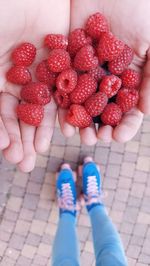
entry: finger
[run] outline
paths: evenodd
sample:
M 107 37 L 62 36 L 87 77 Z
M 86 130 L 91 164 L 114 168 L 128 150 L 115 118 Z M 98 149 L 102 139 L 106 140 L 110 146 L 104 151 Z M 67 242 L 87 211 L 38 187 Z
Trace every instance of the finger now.
M 104 125 L 106 126 L 101 126 L 98 131 L 97 136 L 98 139 L 104 142 L 109 143 L 112 141 L 112 136 L 113 128 L 109 125 Z
M 90 125 L 92 126 L 82 129 L 79 130 L 81 139 L 81 142 L 86 145 L 91 146 L 96 144 L 97 143 L 97 139 L 95 126 L 94 124 Z
M 113 131 L 113 136 L 114 140 L 118 141 L 119 142 L 126 142 L 132 139 L 136 134 L 141 125 L 143 118 L 143 114 L 139 109 L 135 108 L 125 114 L 121 122 Z
M 21 121 L 20 126 L 21 133 L 23 146 L 24 155 L 22 160 L 18 165 L 19 169 L 24 172 L 28 172 L 32 171 L 35 165 L 36 158 L 36 154 L 34 146 L 34 142 L 35 130 L 36 130 L 35 127 L 28 125 L 22 122 Z
M 65 137 L 71 137 L 75 134 L 76 130 L 75 127 L 74 127 L 66 122 L 66 118 L 67 110 L 60 108 L 58 110 L 58 117 L 61 129 L 62 132 Z
M 142 112 L 146 114 L 150 114 L 150 52 L 149 50 L 148 59 L 145 65 L 143 72 L 143 77 L 141 85 L 140 94 L 139 107 Z
M 19 125 L 16 113 L 16 106 L 18 105 L 18 101 L 17 98 L 6 93 L 2 93 L 0 99 L 1 104 L 0 106 L 0 110 L 3 122 L 8 134 L 10 140 L 10 144 L 3 152 L 4 155 L 6 159 L 12 163 L 17 163 L 21 161 L 23 157 L 23 150 L 21 138 Z
M 2 150 L 8 147 L 10 143 L 10 140 L 8 134 L 1 118 L 0 119 L 0 150 Z
M 52 99 L 50 103 L 45 106 L 44 113 L 44 117 L 42 122 L 40 126 L 37 128 L 35 138 L 35 148 L 38 153 L 42 153 L 46 151 L 49 147 L 51 139 L 53 134 L 55 123 L 57 112 L 57 107 L 53 99 Z

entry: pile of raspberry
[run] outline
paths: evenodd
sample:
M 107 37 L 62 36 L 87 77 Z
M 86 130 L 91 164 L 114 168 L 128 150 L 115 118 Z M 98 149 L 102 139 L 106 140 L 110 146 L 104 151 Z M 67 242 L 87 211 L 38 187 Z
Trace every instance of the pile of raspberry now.
M 17 108 L 17 114 L 19 119 L 31 125 L 38 126 L 41 122 L 44 116 L 44 106 L 50 102 L 53 96 L 57 105 L 62 108 L 67 110 L 66 121 L 76 127 L 85 128 L 91 125 L 94 121 L 104 125 L 110 125 L 114 127 L 118 125 L 126 112 L 135 107 L 138 103 L 139 97 L 139 93 L 138 89 L 140 84 L 141 78 L 140 74 L 129 67 L 133 59 L 134 53 L 130 47 L 111 33 L 106 18 L 100 13 L 95 13 L 89 17 L 85 24 L 85 28 L 78 28 L 74 30 L 69 34 L 68 38 L 61 34 L 47 34 L 44 40 L 44 47 L 49 49 L 49 57 L 43 60 L 35 67 L 36 81 L 33 81 L 29 67 L 33 64 L 36 54 L 36 49 L 34 45 L 30 43 L 24 43 L 15 48 L 11 57 L 14 65 L 10 68 L 6 75 L 8 81 L 23 86 L 21 90 L 21 101 Z

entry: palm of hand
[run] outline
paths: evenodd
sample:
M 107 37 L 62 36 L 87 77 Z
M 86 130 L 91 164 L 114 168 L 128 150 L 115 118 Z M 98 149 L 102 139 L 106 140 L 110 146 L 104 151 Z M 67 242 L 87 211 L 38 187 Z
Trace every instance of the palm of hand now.
M 149 16 L 150 4 L 148 0 L 142 1 L 132 1 L 126 0 L 122 1 L 116 0 L 97 0 L 93 1 L 87 0 L 82 1 L 78 0 L 73 2 L 72 9 L 72 13 L 71 28 L 83 27 L 85 22 L 89 15 L 98 11 L 102 13 L 107 17 L 109 25 L 111 30 L 117 37 L 121 39 L 131 47 L 135 52 L 135 56 L 131 67 L 143 73 L 143 79 L 140 90 L 140 99 L 139 106 L 126 114 L 123 119 L 121 124 L 114 129 L 109 126 L 104 126 L 99 129 L 97 133 L 94 127 L 82 130 L 81 131 L 81 139 L 88 144 L 92 144 L 96 143 L 98 137 L 104 141 L 110 141 L 113 139 L 123 142 L 131 139 L 135 135 L 141 124 L 143 117 L 141 111 L 148 113 L 150 112 L 149 102 L 150 100 L 150 86 L 149 82 L 150 82 L 147 78 L 148 74 L 150 74 L 148 71 L 149 62 L 148 53 L 150 41 L 150 25 Z
M 3 149 L 3 154 L 7 160 L 18 165 L 22 171 L 31 171 L 34 167 L 36 156 L 36 152 L 43 152 L 47 150 L 52 135 L 55 122 L 57 108 L 53 101 L 49 104 L 45 106 L 45 114 L 41 125 L 37 129 L 32 126 L 22 123 L 19 124 L 16 115 L 15 109 L 20 97 L 20 86 L 11 84 L 6 81 L 5 75 L 11 64 L 10 61 L 10 56 L 11 52 L 16 45 L 25 41 L 28 41 L 34 44 L 38 48 L 36 63 L 48 55 L 39 48 L 43 45 L 42 41 L 44 36 L 49 33 L 58 33 L 67 34 L 69 26 L 69 1 L 67 0 L 63 4 L 61 0 L 56 1 L 55 5 L 51 5 L 53 1 L 45 1 L 28 0 L 19 2 L 19 1 L 14 2 L 10 8 L 11 2 L 5 1 L 0 11 L 1 23 L 0 21 L 1 30 L 0 37 L 1 41 L 0 46 L 0 89 L 2 92 L 0 96 L 1 115 L 0 128 L 0 148 Z

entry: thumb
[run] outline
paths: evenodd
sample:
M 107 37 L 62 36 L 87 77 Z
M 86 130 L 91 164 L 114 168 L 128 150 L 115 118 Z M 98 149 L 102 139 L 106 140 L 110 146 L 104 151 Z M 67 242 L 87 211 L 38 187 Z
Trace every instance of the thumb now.
M 146 114 L 150 114 L 150 48 L 147 53 L 147 60 L 143 70 L 143 76 L 141 86 L 140 93 L 139 108 L 142 112 Z

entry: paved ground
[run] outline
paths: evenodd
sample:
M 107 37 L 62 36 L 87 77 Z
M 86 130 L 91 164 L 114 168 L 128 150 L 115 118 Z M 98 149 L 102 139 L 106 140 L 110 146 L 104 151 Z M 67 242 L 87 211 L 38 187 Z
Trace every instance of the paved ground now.
M 0 259 L 0 266 L 22 265 L 23 266 L 50 265 L 52 245 L 57 226 L 58 216 L 58 212 L 55 200 L 55 177 L 54 173 L 63 161 L 70 162 L 74 170 L 78 162 L 82 159 L 84 155 L 92 155 L 101 166 L 101 170 L 103 174 L 103 190 L 105 193 L 104 201 L 108 209 L 110 215 L 117 227 L 122 237 L 125 249 L 129 262 L 129 266 L 141 266 L 150 265 L 150 118 L 146 117 L 140 131 L 132 141 L 124 145 L 116 143 L 107 144 L 99 143 L 94 147 L 90 147 L 80 146 L 79 136 L 77 135 L 71 139 L 65 140 L 56 126 L 50 150 L 47 154 L 38 157 L 36 167 L 31 174 L 24 174 L 19 172 L 11 165 L 1 158 L 0 171 L 1 181 L 0 190 Z M 78 224 L 78 230 L 81 247 L 81 266 L 87 266 L 94 265 L 94 257 L 89 219 L 84 208 L 79 215 Z

